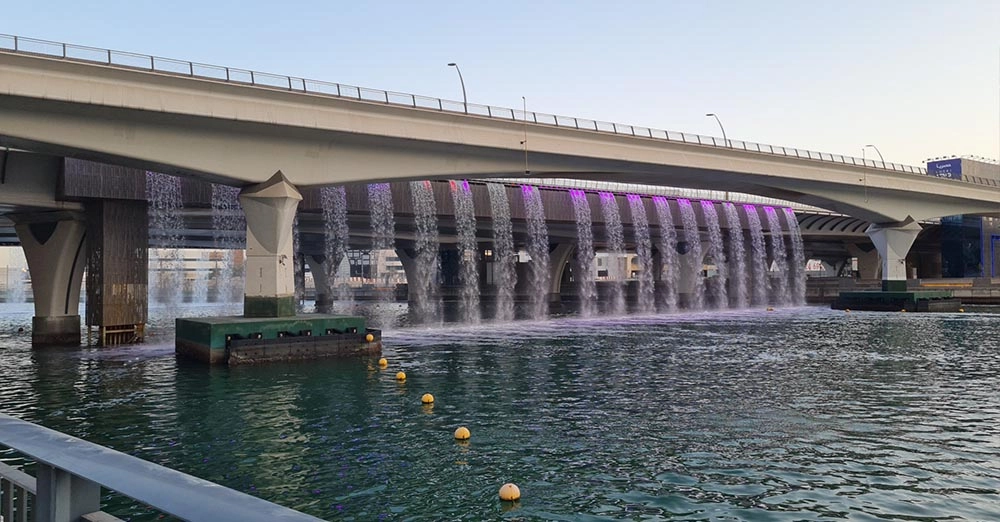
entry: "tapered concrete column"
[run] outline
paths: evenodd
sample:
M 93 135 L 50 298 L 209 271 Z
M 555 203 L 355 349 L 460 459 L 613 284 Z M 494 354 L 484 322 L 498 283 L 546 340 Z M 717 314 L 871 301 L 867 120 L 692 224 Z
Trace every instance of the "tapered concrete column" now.
M 283 317 L 295 315 L 295 295 L 293 249 L 293 224 L 297 206 L 303 197 L 279 170 L 266 182 L 244 189 L 239 196 L 241 205 L 245 212 L 247 224 L 246 276 L 244 317 Z
M 679 263 L 678 274 L 678 294 L 693 294 L 695 290 L 695 285 L 704 283 L 704 279 L 701 274 L 704 263 L 704 258 L 711 243 L 705 242 L 699 242 L 701 255 L 700 259 L 691 259 L 691 249 L 684 253 L 677 252 L 677 262 Z M 691 263 L 695 265 L 694 278 L 687 268 L 691 267 Z
M 910 220 L 903 223 L 895 224 L 871 224 L 865 232 L 872 240 L 881 258 L 882 270 L 882 291 L 905 291 L 907 278 L 905 260 L 908 251 L 922 228 L 918 223 Z
M 880 278 L 879 252 L 871 245 L 866 244 L 862 245 L 851 243 L 846 244 L 847 252 L 853 257 L 857 259 L 858 277 L 862 280 L 870 280 Z
M 331 272 L 336 268 L 328 267 L 328 259 L 324 256 L 306 256 L 305 260 L 309 267 L 312 274 L 315 288 L 315 304 L 317 311 L 324 313 L 330 313 L 333 298 L 333 289 L 332 285 L 333 275 Z
M 549 301 L 560 301 L 562 279 L 564 271 L 576 248 L 575 244 L 567 243 L 559 243 L 550 252 L 550 278 Z
M 15 230 L 22 245 L 31 275 L 35 312 L 32 323 L 32 341 L 34 345 L 79 345 L 81 338 L 79 307 L 82 276 L 86 262 L 86 229 L 82 213 L 57 211 L 29 214 L 8 215 L 15 223 Z

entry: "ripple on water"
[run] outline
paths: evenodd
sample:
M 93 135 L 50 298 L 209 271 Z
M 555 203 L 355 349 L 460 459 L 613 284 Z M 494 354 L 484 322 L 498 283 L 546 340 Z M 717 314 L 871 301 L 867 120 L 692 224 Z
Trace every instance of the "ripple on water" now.
M 153 317 L 151 344 L 117 349 L 31 350 L 29 338 L 16 334 L 17 324 L 30 324 L 31 310 L 0 305 L 0 410 L 329 519 L 490 519 L 601 520 L 634 519 L 797 520 L 902 518 L 916 520 L 999 520 L 1000 401 L 997 397 L 1000 326 L 992 315 L 840 314 L 821 309 L 759 310 L 603 319 L 568 318 L 535 322 L 388 331 L 383 342 L 390 367 L 383 371 L 364 360 L 237 368 L 208 368 L 174 359 L 168 317 Z M 518 482 L 525 496 L 517 506 L 503 506 L 495 499 L 498 486 L 506 481 Z M 137 520 L 156 518 L 142 508 L 113 500 L 111 506 L 131 511 Z M 458 445 L 450 435 L 459 424 L 471 427 L 473 438 Z M 419 397 L 429 391 L 437 397 L 433 407 L 421 406 Z M 409 376 L 401 385 L 392 376 L 402 368 Z M 191 313 L 215 313 L 209 306 Z M 8 451 L 0 460 L 16 460 Z

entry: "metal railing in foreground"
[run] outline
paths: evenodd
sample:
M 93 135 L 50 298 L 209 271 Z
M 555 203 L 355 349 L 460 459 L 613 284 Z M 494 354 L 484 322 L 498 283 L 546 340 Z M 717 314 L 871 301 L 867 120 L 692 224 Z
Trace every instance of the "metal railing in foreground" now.
M 8 447 L 36 462 L 36 477 L 31 477 L 9 466 L 0 465 L 0 513 L 5 521 L 69 522 L 78 520 L 95 521 L 119 520 L 100 511 L 101 487 L 114 491 L 177 518 L 194 521 L 316 521 L 320 519 L 180 472 L 7 415 L 0 413 L 0 446 Z
M 64 43 L 4 34 L 0 34 L 0 52 L 12 52 L 121 68 L 125 68 L 240 84 L 368 102 L 455 113 L 542 125 L 684 143 L 726 149 L 733 149 L 757 153 L 858 166 L 912 174 L 927 175 L 926 168 L 863 158 L 686 133 L 573 117 L 485 105 L 467 103 L 405 93 L 360 87 L 249 70 Z M 996 186 L 986 180 L 963 178 L 958 181 Z

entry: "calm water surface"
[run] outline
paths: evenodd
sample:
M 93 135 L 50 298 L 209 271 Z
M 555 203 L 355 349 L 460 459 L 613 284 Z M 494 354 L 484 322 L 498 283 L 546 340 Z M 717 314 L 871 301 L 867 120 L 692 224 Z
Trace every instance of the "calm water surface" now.
M 409 329 L 387 332 L 384 345 L 390 368 L 380 371 L 370 360 L 210 369 L 174 358 L 171 332 L 161 327 L 145 346 L 109 349 L 31 350 L 29 338 L 15 334 L 17 326 L 30 326 L 31 306 L 0 305 L 0 410 L 326 519 L 347 520 L 826 520 L 1000 520 L 1000 315 L 846 314 L 815 308 L 593 320 L 568 319 L 472 328 Z M 497 501 L 498 486 L 509 481 L 519 484 L 524 499 L 513 507 Z M 138 519 L 156 518 L 140 508 L 112 498 L 110 507 Z M 463 424 L 473 432 L 469 444 L 455 443 L 451 433 Z M 428 391 L 438 399 L 432 408 L 421 405 L 420 396 Z M 401 369 L 409 376 L 403 385 L 393 377 Z M 206 306 L 195 314 L 221 313 Z

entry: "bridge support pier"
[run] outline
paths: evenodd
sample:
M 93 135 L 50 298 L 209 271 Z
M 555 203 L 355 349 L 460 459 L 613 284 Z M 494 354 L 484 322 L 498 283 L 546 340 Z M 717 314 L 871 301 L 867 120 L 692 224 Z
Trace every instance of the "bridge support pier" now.
M 880 276 L 879 254 L 877 249 L 867 243 L 863 244 L 847 243 L 846 249 L 850 256 L 857 259 L 858 278 L 862 280 L 867 280 L 878 279 Z
M 35 315 L 32 320 L 32 343 L 37 346 L 52 345 L 79 345 L 81 341 L 81 324 L 79 309 L 82 276 L 86 262 L 86 228 L 82 214 L 75 212 L 58 211 L 29 214 L 8 215 L 15 223 L 15 229 L 23 248 L 31 276 Z
M 334 296 L 333 287 L 334 272 L 337 268 L 329 265 L 329 258 L 322 256 L 306 256 L 305 259 L 313 276 L 315 291 L 315 305 L 318 312 L 323 313 L 329 313 L 331 310 Z
M 297 206 L 303 197 L 279 170 L 266 182 L 244 189 L 238 197 L 246 215 L 247 227 L 246 274 L 244 312 L 244 317 L 285 317 L 294 316 L 296 312 L 293 249 L 293 224 Z
M 889 224 L 871 224 L 865 232 L 872 240 L 881 258 L 882 278 L 882 290 L 888 292 L 903 292 L 907 290 L 906 278 L 907 279 L 905 260 L 909 250 L 922 228 L 919 224 L 912 220 L 901 223 Z
M 550 252 L 550 275 L 549 302 L 560 302 L 562 280 L 564 272 L 576 249 L 576 245 L 569 243 L 558 243 Z

